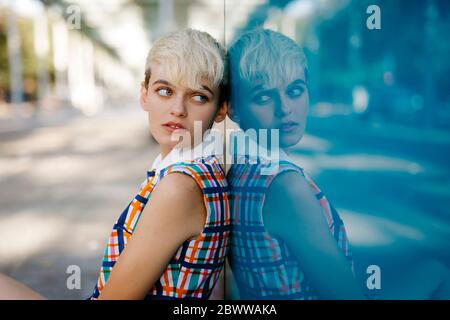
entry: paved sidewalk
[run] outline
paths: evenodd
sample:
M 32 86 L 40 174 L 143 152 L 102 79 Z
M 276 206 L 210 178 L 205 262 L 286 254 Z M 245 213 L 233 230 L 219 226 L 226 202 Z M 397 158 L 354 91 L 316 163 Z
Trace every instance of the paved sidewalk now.
M 136 106 L 105 111 L 93 117 L 87 117 L 71 112 L 63 111 L 47 118 L 22 121 L 21 128 L 13 123 L 7 129 L 4 123 L 0 135 L 0 231 L 3 240 L 0 244 L 0 271 L 30 286 L 50 299 L 83 299 L 89 295 L 97 278 L 104 246 L 115 220 L 134 195 L 158 151 L 147 129 L 147 115 Z M 81 290 L 68 290 L 66 286 L 67 269 L 71 264 L 81 267 Z

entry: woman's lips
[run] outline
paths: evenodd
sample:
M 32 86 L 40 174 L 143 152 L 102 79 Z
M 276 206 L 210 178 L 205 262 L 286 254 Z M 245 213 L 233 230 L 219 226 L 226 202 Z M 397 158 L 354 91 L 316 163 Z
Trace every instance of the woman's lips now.
M 280 130 L 283 132 L 290 132 L 298 128 L 299 124 L 294 122 L 287 122 L 289 123 L 285 123 L 280 126 Z
M 185 128 L 179 123 L 173 122 L 169 122 L 162 125 L 166 130 L 170 132 L 174 132 L 176 130 L 185 130 Z

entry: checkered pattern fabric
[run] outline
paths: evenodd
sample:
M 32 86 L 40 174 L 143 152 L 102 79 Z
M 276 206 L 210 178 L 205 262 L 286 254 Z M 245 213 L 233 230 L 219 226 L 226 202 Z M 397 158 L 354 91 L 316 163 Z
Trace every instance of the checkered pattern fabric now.
M 205 225 L 199 237 L 191 240 L 186 240 L 177 251 L 162 275 L 149 292 L 145 299 L 205 299 L 209 297 L 223 267 L 226 254 L 229 248 L 229 239 L 231 224 L 228 197 L 228 188 L 224 172 L 215 156 L 210 156 L 199 160 L 175 163 L 157 172 L 149 170 L 147 179 L 139 192 L 120 216 L 114 226 L 105 250 L 99 278 L 90 299 L 98 298 L 117 260 L 131 237 L 146 203 L 151 200 L 151 192 L 162 178 L 171 173 L 182 173 L 188 175 L 194 179 L 202 191 L 207 214 Z
M 227 178 L 230 188 L 230 202 L 232 217 L 232 223 L 231 246 L 229 258 L 231 267 L 242 299 L 281 299 L 285 300 L 296 299 L 318 299 L 301 269 L 298 262 L 281 238 L 272 237 L 265 229 L 263 221 L 263 208 L 265 193 L 276 176 L 287 171 L 293 171 L 299 173 L 299 179 L 305 178 L 313 190 L 322 208 L 330 230 L 353 269 L 353 264 L 348 245 L 348 241 L 343 223 L 336 211 L 310 177 L 305 173 L 303 169 L 285 160 L 279 162 L 279 170 L 274 174 L 270 175 L 262 174 L 269 164 L 251 164 L 247 163 L 233 165 L 228 173 Z

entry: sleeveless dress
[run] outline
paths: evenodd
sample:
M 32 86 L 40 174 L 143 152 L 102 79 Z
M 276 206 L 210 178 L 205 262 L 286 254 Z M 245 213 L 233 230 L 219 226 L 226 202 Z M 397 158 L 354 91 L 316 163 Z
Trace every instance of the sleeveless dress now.
M 231 245 L 229 259 L 230 265 L 238 287 L 241 299 L 254 299 L 259 300 L 270 299 L 291 300 L 295 299 L 310 300 L 318 298 L 301 269 L 298 262 L 282 239 L 271 236 L 265 228 L 263 220 L 263 209 L 265 194 L 273 180 L 281 173 L 291 171 L 299 173 L 299 179 L 303 178 L 307 180 L 323 210 L 322 209 L 330 230 L 353 270 L 353 264 L 346 232 L 342 221 L 336 211 L 310 177 L 299 167 L 289 161 L 281 160 L 278 164 L 278 171 L 272 175 L 264 172 L 270 172 L 270 164 L 261 162 L 249 164 L 248 159 L 242 163 L 233 165 L 228 173 L 227 178 L 230 188 L 230 204 L 232 216 L 232 222 Z
M 230 224 L 230 216 L 228 198 L 228 188 L 224 172 L 218 159 L 214 156 L 209 156 L 194 160 L 183 160 L 148 172 L 146 181 L 142 184 L 141 189 L 117 220 L 110 235 L 105 251 L 98 280 L 90 299 L 97 299 L 104 287 L 109 275 L 129 240 L 132 236 L 141 214 L 147 202 L 151 200 L 151 193 L 158 183 L 167 175 L 171 173 L 183 173 L 193 178 L 202 191 L 207 214 L 205 224 L 198 238 L 184 241 L 172 258 L 167 267 L 159 279 L 144 298 L 148 300 L 186 299 L 208 299 L 223 267 L 229 246 Z

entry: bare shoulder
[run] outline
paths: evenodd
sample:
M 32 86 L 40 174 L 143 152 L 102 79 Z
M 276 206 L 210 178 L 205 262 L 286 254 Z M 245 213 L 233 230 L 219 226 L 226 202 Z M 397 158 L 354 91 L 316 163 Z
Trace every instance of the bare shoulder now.
M 202 192 L 199 186 L 193 177 L 186 174 L 175 172 L 176 173 L 171 173 L 164 177 L 154 190 L 160 194 L 163 194 L 167 197 L 174 197 L 174 199 L 184 200 L 188 200 L 188 203 L 193 203 L 198 202 L 199 199 L 202 204 Z
M 200 232 L 205 222 L 206 214 L 206 210 L 203 198 L 203 193 L 194 178 L 182 173 L 170 173 L 159 182 L 152 193 L 150 205 L 155 215 L 163 215 L 168 219 L 179 222 L 177 225 L 181 228 L 187 227 L 196 234 Z
M 316 199 L 310 185 L 304 176 L 297 172 L 293 171 L 287 171 L 282 173 L 275 177 L 268 189 L 266 195 L 266 199 L 269 201 L 274 201 L 280 203 L 287 201 L 292 201 L 299 202 L 297 201 Z
M 266 192 L 265 200 L 263 208 L 263 217 L 266 228 L 274 235 L 286 234 L 286 231 L 292 228 L 298 228 L 305 225 L 312 226 L 317 223 L 317 219 L 322 220 L 321 208 L 309 183 L 304 176 L 297 172 L 293 171 L 287 171 L 276 176 Z
M 205 222 L 205 207 L 202 202 L 202 193 L 195 180 L 183 173 L 170 173 L 161 180 L 155 187 L 147 204 L 144 208 L 132 236 L 129 240 L 119 259 L 115 265 L 112 272 L 100 297 L 107 299 L 142 299 L 165 270 L 170 260 L 183 243 L 185 241 L 198 237 Z

